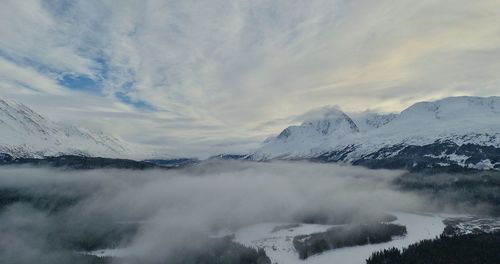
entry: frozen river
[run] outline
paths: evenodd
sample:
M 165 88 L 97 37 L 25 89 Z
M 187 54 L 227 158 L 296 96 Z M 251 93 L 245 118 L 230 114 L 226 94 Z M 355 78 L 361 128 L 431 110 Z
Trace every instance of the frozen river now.
M 405 237 L 396 238 L 388 243 L 375 244 L 331 250 L 315 256 L 310 257 L 305 260 L 298 259 L 298 253 L 294 250 L 292 242 L 294 236 L 299 235 L 325 231 L 332 226 L 324 225 L 319 225 L 303 224 L 299 227 L 281 230 L 276 232 L 271 231 L 277 226 L 283 225 L 285 223 L 266 223 L 250 226 L 242 229 L 235 233 L 235 241 L 247 246 L 260 247 L 264 248 L 267 254 L 271 259 L 273 263 L 284 264 L 333 264 L 337 263 L 348 264 L 362 264 L 374 252 L 383 249 L 395 247 L 400 248 L 404 247 L 424 239 L 434 238 L 442 233 L 445 226 L 442 221 L 441 217 L 434 215 L 424 215 L 405 213 L 393 213 L 398 219 L 392 223 L 406 225 L 408 233 Z
M 305 260 L 300 260 L 293 246 L 293 236 L 308 234 L 327 231 L 332 225 L 302 224 L 272 232 L 277 227 L 288 225 L 291 223 L 265 223 L 249 226 L 241 229 L 234 233 L 235 236 L 234 241 L 250 247 L 258 247 L 263 248 L 271 259 L 273 263 L 284 264 L 333 264 L 337 263 L 348 264 L 362 264 L 374 252 L 383 249 L 395 247 L 402 248 L 421 240 L 433 238 L 440 235 L 443 231 L 445 226 L 442 221 L 442 217 L 435 215 L 426 215 L 406 213 L 391 213 L 398 218 L 394 223 L 406 226 L 408 234 L 403 237 L 398 237 L 389 242 L 344 248 L 327 251 L 321 254 L 309 257 Z M 124 248 L 120 249 L 109 249 L 99 250 L 86 253 L 98 256 L 125 257 L 133 254 L 133 248 Z

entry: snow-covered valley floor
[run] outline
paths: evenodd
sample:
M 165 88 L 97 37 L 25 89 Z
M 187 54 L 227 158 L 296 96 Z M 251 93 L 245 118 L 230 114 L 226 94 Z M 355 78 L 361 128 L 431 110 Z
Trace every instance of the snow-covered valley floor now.
M 337 249 L 325 252 L 321 254 L 309 257 L 305 260 L 300 260 L 293 246 L 293 236 L 323 232 L 333 225 L 303 224 L 298 225 L 290 223 L 262 223 L 242 228 L 234 233 L 234 241 L 246 246 L 263 248 L 272 261 L 272 263 L 283 264 L 333 264 L 337 263 L 348 264 L 362 264 L 374 252 L 383 249 L 395 247 L 402 248 L 424 239 L 434 238 L 442 233 L 445 227 L 442 221 L 444 218 L 437 215 L 431 215 L 404 213 L 391 213 L 399 219 L 391 223 L 400 224 L 406 226 L 408 234 L 403 237 L 396 237 L 392 241 L 385 243 L 375 244 Z M 108 249 L 98 250 L 85 253 L 98 256 L 125 257 L 125 256 L 134 255 L 132 248 L 118 248 L 116 249 Z
M 348 264 L 362 264 L 374 252 L 382 249 L 394 247 L 401 248 L 409 245 L 424 239 L 434 238 L 442 233 L 445 226 L 442 221 L 442 218 L 436 215 L 422 215 L 406 213 L 393 213 L 398 219 L 392 223 L 406 225 L 408 233 L 405 237 L 396 238 L 392 241 L 385 243 L 344 248 L 328 251 L 318 255 L 310 257 L 305 260 L 300 260 L 297 253 L 294 248 L 292 242 L 294 236 L 325 231 L 332 226 L 324 225 L 303 224 L 298 227 L 280 230 L 275 232 L 271 231 L 277 226 L 281 226 L 288 223 L 264 223 L 251 226 L 238 230 L 235 235 L 235 241 L 247 246 L 260 247 L 265 249 L 266 253 L 271 259 L 273 263 L 284 264 L 333 264 L 337 263 Z

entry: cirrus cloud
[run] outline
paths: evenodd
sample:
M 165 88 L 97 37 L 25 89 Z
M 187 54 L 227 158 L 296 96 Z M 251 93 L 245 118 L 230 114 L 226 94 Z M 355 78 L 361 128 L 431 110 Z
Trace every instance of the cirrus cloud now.
M 392 1 L 329 1 L 323 0 L 305 1 L 170 1 L 166 0 L 132 1 L 67 1 L 63 0 L 27 1 L 3 1 L 0 10 L 0 95 L 17 99 L 58 120 L 68 120 L 102 128 L 135 142 L 167 146 L 172 152 L 182 155 L 205 156 L 221 151 L 244 151 L 272 133 L 276 133 L 292 117 L 325 105 L 337 105 L 348 111 L 362 111 L 369 108 L 385 111 L 397 111 L 417 101 L 455 95 L 498 95 L 500 63 L 500 11 L 495 0 L 474 1 Z M 182 148 L 184 142 L 197 142 L 197 147 Z M 234 143 L 219 147 L 227 137 Z

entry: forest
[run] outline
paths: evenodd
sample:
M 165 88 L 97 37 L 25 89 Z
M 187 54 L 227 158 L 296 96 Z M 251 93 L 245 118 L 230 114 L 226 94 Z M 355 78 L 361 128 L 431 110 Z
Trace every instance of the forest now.
M 375 224 L 352 225 L 346 226 L 334 227 L 322 233 L 317 233 L 309 235 L 295 236 L 292 243 L 299 254 L 299 259 L 305 259 L 313 255 L 321 253 L 328 250 L 345 247 L 361 245 L 381 243 L 391 241 L 393 236 L 404 236 L 407 232 L 406 227 L 401 225 L 380 223 L 373 223 Z
M 402 250 L 395 248 L 388 249 L 376 252 L 365 262 L 368 264 L 472 264 L 495 264 L 499 263 L 500 257 L 500 233 L 481 234 L 472 234 L 457 236 L 451 236 L 442 235 L 438 238 L 430 240 L 424 240 L 414 244 Z

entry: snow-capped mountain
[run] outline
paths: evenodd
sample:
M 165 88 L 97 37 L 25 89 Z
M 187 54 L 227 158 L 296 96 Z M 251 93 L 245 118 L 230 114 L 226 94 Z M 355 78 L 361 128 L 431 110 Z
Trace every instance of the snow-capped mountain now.
M 393 120 L 398 117 L 398 114 L 391 113 L 387 114 L 383 114 L 367 111 L 369 112 L 364 112 L 360 114 L 356 115 L 355 114 L 352 118 L 353 120 L 357 125 L 361 133 L 362 132 L 366 132 L 380 127 L 385 125 Z
M 0 99 L 0 153 L 10 155 L 13 157 L 33 157 L 37 158 L 45 156 L 55 156 L 66 154 L 89 156 L 114 157 L 129 157 L 131 149 L 129 144 L 119 139 L 100 132 L 91 131 L 85 128 L 60 124 L 47 119 L 21 103 Z
M 352 119 L 342 111 L 335 109 L 331 109 L 320 118 L 306 121 L 298 126 L 291 126 L 282 131 L 277 137 L 269 138 L 259 152 L 254 154 L 254 158 L 260 159 L 310 156 L 311 154 L 324 152 L 329 149 L 324 146 L 329 146 L 341 141 L 343 137 L 359 133 L 359 129 Z
M 331 123 L 331 119 L 308 121 L 299 126 L 293 126 L 286 129 L 278 136 L 267 140 L 262 147 L 249 156 L 253 160 L 283 159 L 314 159 L 324 161 L 345 162 L 373 167 L 396 168 L 455 167 L 487 169 L 500 169 L 500 97 L 450 97 L 438 101 L 416 103 L 398 114 L 383 115 L 371 113 L 365 113 L 352 119 L 337 109 L 332 115 L 338 117 L 339 129 L 333 129 L 326 134 L 318 132 L 313 124 Z

